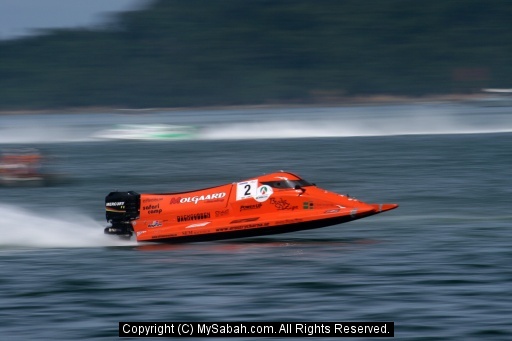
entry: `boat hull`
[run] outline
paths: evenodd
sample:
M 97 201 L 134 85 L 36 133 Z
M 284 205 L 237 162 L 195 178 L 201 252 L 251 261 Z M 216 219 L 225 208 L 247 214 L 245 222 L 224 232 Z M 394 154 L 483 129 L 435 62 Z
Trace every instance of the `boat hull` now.
M 203 242 L 224 240 L 257 237 L 295 232 L 321 228 L 349 222 L 360 218 L 354 218 L 344 216 L 346 217 L 340 217 L 328 218 L 314 221 L 294 223 L 268 227 L 257 227 L 250 229 L 243 229 L 217 233 L 208 233 L 196 235 L 179 236 L 166 238 L 162 238 L 148 239 L 143 241 L 150 242 L 156 242 L 173 244 L 199 242 Z
M 105 233 L 130 237 L 133 233 L 139 242 L 150 242 L 180 243 L 253 237 L 286 233 L 319 228 L 343 223 L 381 213 L 399 207 L 395 204 L 368 204 L 351 197 L 328 191 L 309 183 L 292 173 L 278 172 L 239 182 L 190 192 L 154 194 L 139 194 L 135 192 L 111 192 L 106 198 L 107 219 L 112 225 L 105 229 Z

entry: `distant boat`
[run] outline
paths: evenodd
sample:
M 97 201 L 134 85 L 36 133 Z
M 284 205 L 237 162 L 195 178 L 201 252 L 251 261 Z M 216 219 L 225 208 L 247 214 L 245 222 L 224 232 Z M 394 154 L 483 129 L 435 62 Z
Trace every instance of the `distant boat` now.
M 197 133 L 197 129 L 192 126 L 171 125 L 163 124 L 122 124 L 110 129 L 105 130 L 98 132 L 93 135 L 94 138 L 105 139 L 134 140 L 175 140 L 192 139 L 196 137 Z
M 512 89 L 504 88 L 486 88 L 481 91 L 487 94 L 486 96 L 477 100 L 478 104 L 484 106 L 501 106 L 505 107 L 512 106 Z
M 492 88 L 485 88 L 487 89 L 482 89 L 483 92 L 494 93 L 505 93 L 512 94 L 512 89 L 493 88 Z
M 50 173 L 43 171 L 43 157 L 37 149 L 30 148 L 20 149 L 2 151 L 0 157 L 0 187 L 36 186 L 45 186 L 62 184 L 68 179 L 64 174 Z

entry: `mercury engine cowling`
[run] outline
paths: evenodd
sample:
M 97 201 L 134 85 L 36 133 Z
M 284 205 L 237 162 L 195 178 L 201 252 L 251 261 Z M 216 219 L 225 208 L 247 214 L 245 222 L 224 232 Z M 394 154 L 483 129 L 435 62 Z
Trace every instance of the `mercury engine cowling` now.
M 105 199 L 106 218 L 107 222 L 111 224 L 111 226 L 105 228 L 104 233 L 109 234 L 131 237 L 133 233 L 133 229 L 130 221 L 137 219 L 140 214 L 140 194 L 133 191 L 129 191 L 127 192 L 112 192 L 107 195 Z

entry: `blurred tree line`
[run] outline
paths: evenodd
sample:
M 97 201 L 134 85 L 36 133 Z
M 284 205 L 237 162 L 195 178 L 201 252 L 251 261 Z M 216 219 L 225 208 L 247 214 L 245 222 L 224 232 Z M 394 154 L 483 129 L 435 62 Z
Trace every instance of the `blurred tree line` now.
M 160 107 L 279 103 L 313 103 L 346 96 L 383 94 L 412 96 L 453 93 L 471 93 L 486 87 L 512 87 L 512 2 L 508 0 L 421 1 L 405 0 L 244 0 L 159 0 L 142 10 L 120 13 L 106 28 L 54 30 L 42 35 L 23 39 L 2 41 L 0 45 L 0 109 L 55 108 L 88 106 L 137 107 Z

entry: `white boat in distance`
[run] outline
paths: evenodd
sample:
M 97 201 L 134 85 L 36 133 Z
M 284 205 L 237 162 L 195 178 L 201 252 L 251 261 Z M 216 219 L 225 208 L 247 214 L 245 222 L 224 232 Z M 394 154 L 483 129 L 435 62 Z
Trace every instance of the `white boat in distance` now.
M 105 130 L 95 133 L 93 136 L 94 138 L 105 139 L 134 140 L 175 140 L 192 139 L 196 137 L 197 129 L 192 126 L 171 125 L 163 124 L 122 124 L 110 129 Z

